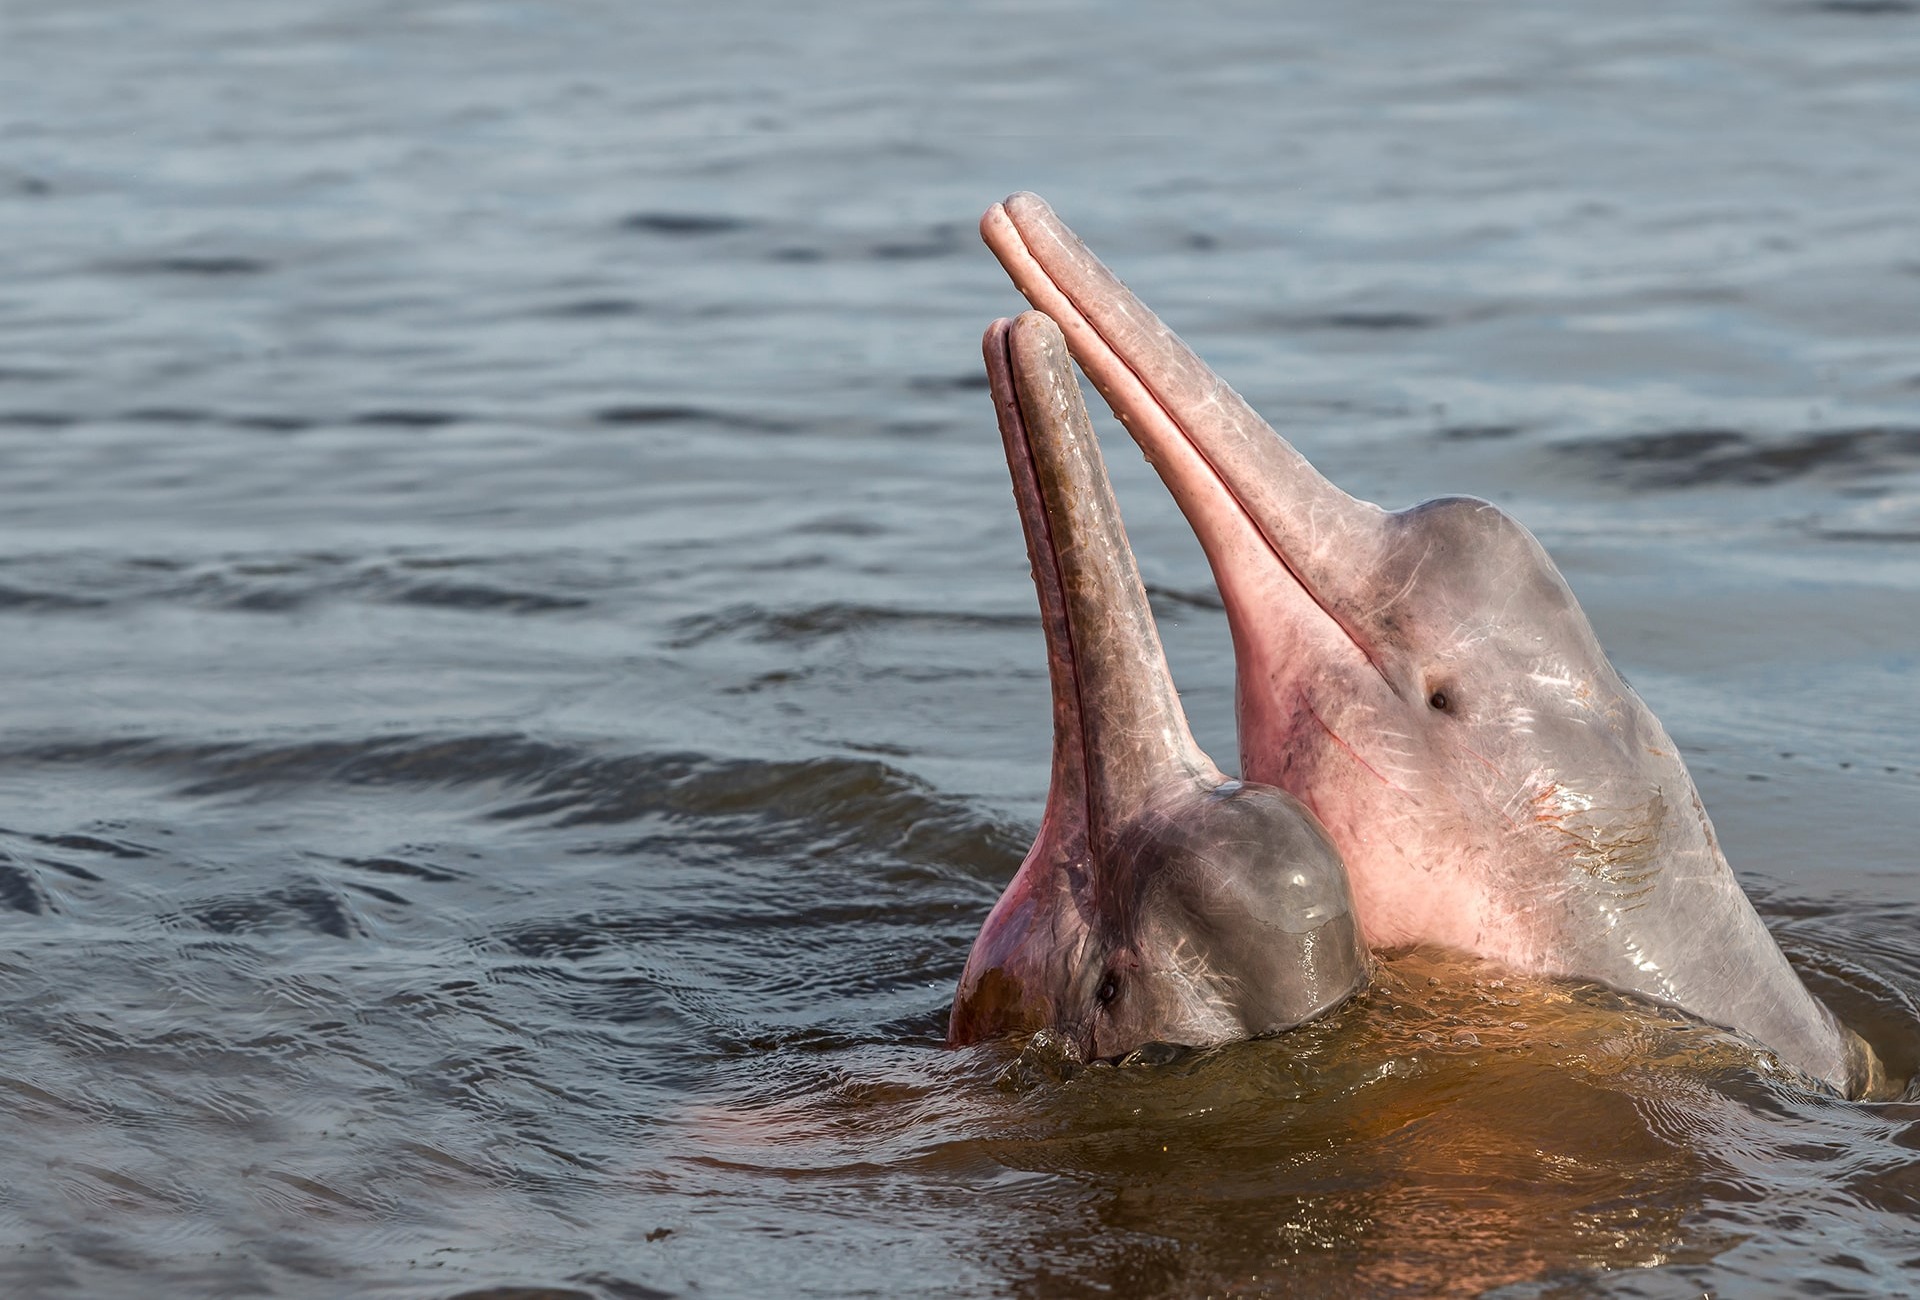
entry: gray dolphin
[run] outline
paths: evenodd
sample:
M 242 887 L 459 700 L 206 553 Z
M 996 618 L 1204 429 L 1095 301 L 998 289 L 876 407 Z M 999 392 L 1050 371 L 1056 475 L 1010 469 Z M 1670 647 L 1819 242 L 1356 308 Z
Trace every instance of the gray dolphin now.
M 1317 472 L 1111 273 L 1037 195 L 1017 194 L 986 212 L 981 233 L 1023 295 L 1060 324 L 1073 354 L 1166 483 L 1205 548 L 1226 609 L 1236 654 L 1238 723 L 1244 775 L 1289 790 L 1317 814 L 1344 856 L 1364 934 L 1375 949 L 1433 943 L 1543 974 L 1594 979 L 1742 1033 L 1806 1075 L 1852 1097 L 1891 1090 L 1874 1052 L 1807 990 L 1769 934 L 1731 872 L 1682 758 L 1652 712 L 1612 668 L 1566 582 L 1534 536 L 1488 502 L 1451 496 L 1392 513 L 1348 495 Z
M 1341 1003 L 1366 983 L 1369 965 L 1340 856 L 1312 814 L 1280 789 L 1227 779 L 1196 745 L 1187 726 L 1061 333 L 1046 316 L 1034 312 L 989 327 L 982 346 L 1039 598 L 1053 700 L 1054 740 L 1050 788 L 1038 838 L 973 945 L 951 1013 L 948 1039 L 955 1044 L 1047 1027 L 1065 1036 L 1084 1060 L 1116 1057 L 1153 1041 L 1202 1046 L 1294 1027 Z

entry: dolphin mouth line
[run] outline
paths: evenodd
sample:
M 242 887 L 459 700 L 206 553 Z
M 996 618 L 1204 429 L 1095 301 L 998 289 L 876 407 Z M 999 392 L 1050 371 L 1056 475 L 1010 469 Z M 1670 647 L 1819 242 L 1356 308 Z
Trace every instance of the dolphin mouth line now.
M 1016 256 L 1026 270 L 1046 284 L 1072 312 L 1076 323 L 1095 339 L 1118 366 L 1129 374 L 1202 464 L 1254 534 L 1296 586 L 1378 674 L 1396 698 L 1405 698 L 1401 689 L 1367 645 L 1339 617 L 1262 526 L 1259 520 L 1174 410 L 1168 407 L 1151 383 L 1111 341 L 1068 290 L 1055 279 L 1028 245 L 1024 233 L 1004 203 L 995 203 L 989 211 L 988 221 L 995 220 L 1013 235 L 1017 248 L 1008 247 L 988 235 L 987 242 L 998 257 Z
M 1013 361 L 1012 330 L 1000 329 L 995 344 L 998 359 L 1004 367 L 1018 429 L 1019 450 L 1027 469 L 1027 475 L 1015 477 L 1014 489 L 1019 513 L 1031 519 L 1051 574 L 1053 591 L 1065 593 L 1067 577 L 1060 563 L 1060 554 L 1041 481 L 1032 432 L 1019 401 L 1019 372 Z M 1085 674 L 1077 648 L 1071 608 L 1062 608 L 1057 623 L 1058 647 L 1049 647 L 1063 663 L 1073 684 L 1075 742 L 1082 756 L 1082 771 L 1092 771 L 1093 756 L 1089 751 Z M 1091 835 L 1093 814 L 1091 787 L 1081 790 L 1079 811 Z M 1043 609 L 1043 627 L 1050 626 Z

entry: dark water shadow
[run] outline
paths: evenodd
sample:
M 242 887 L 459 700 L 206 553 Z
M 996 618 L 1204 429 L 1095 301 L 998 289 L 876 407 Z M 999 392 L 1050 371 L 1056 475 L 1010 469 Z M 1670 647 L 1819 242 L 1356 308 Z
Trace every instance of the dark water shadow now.
M 1880 425 L 1810 431 L 1778 438 L 1762 438 L 1733 429 L 1699 428 L 1561 443 L 1560 450 L 1602 480 L 1620 482 L 1635 488 L 1672 490 L 1719 486 L 1767 486 L 1804 479 L 1838 484 L 1870 481 L 1920 467 L 1920 426 Z

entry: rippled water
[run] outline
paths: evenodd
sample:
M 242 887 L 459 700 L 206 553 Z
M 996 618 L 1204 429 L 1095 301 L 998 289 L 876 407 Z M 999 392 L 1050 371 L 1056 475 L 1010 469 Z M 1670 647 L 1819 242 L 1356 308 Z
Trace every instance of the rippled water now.
M 1296 1036 L 1151 1064 L 1068 1072 L 1039 1048 L 941 1049 L 946 1002 L 975 929 L 1029 839 L 1046 780 L 1047 694 L 1037 619 L 977 358 L 979 329 L 1018 304 L 970 228 L 990 199 L 1035 188 L 1342 485 L 1393 506 L 1449 490 L 1490 496 L 1534 527 L 1563 565 L 1609 647 L 1685 749 L 1741 877 L 1808 978 L 1904 1072 L 1920 1059 L 1920 166 L 1920 11 L 1897 0 L 1589 6 L 1154 6 L 877 4 L 8 3 L 0 23 L 0 1062 L 0 1280 L 16 1295 L 699 1295 L 1904 1295 L 1920 1262 L 1920 1107 L 1849 1105 L 1803 1091 L 1726 1037 L 1577 987 L 1532 984 L 1424 952 L 1396 958 L 1366 999 Z M 1230 647 L 1203 559 L 1164 493 L 1119 438 L 1112 467 L 1198 735 L 1220 761 L 1233 757 Z

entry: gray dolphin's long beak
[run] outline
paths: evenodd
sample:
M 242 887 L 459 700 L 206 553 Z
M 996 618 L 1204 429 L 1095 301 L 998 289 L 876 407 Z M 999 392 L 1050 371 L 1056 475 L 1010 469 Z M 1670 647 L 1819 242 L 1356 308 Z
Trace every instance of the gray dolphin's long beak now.
M 1021 192 L 990 208 L 981 221 L 982 236 L 1024 296 L 1059 324 L 1073 355 L 1171 490 L 1207 550 L 1230 610 L 1258 605 L 1263 593 L 1233 590 L 1235 581 L 1254 582 L 1277 561 L 1300 587 L 1367 654 L 1367 647 L 1342 613 L 1344 589 L 1386 538 L 1389 516 L 1376 505 L 1351 497 L 1322 476 L 1088 250 L 1040 197 Z
M 1095 846 L 1141 808 L 1154 789 L 1174 777 L 1216 783 L 1224 779 L 1192 739 L 1059 327 L 1039 311 L 989 326 L 982 343 L 995 405 L 1040 601 L 1054 698 L 1053 776 L 1045 824 L 1057 834 L 1077 828 Z

